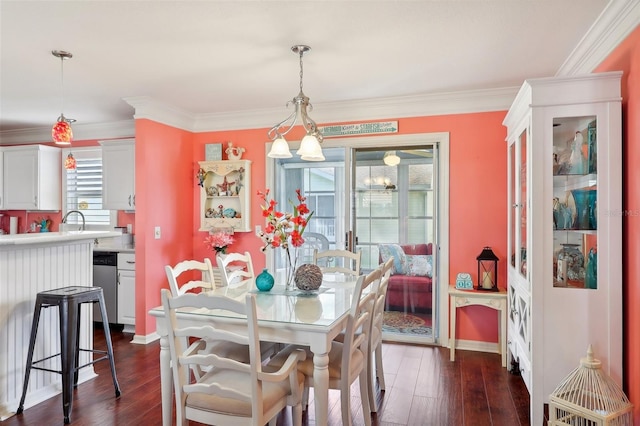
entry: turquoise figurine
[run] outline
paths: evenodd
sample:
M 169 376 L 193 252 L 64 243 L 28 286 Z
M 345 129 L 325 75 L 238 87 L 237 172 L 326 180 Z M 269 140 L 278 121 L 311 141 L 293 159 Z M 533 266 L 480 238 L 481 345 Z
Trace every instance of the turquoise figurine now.
M 595 248 L 591 248 L 588 254 L 588 262 L 586 267 L 585 280 L 585 288 L 590 289 L 597 289 L 597 253 Z
M 259 291 L 268 291 L 272 289 L 274 285 L 274 278 L 265 267 L 262 272 L 256 277 L 256 285 Z

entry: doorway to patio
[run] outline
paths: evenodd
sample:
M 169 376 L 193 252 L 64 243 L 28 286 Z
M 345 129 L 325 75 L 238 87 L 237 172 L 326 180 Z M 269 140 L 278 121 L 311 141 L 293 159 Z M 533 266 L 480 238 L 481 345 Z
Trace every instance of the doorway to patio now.
M 447 326 L 445 314 L 442 318 L 446 324 L 440 324 L 439 306 L 446 306 L 447 271 L 441 271 L 442 257 L 448 264 L 448 256 L 443 255 L 443 247 L 448 247 L 446 234 L 440 231 L 448 229 L 448 219 L 441 203 L 448 203 L 448 160 L 443 164 L 441 152 L 444 145 L 448 151 L 448 135 L 438 134 L 389 137 L 364 137 L 324 141 L 323 150 L 326 160 L 322 162 L 306 162 L 297 157 L 267 161 L 267 175 L 274 198 L 282 206 L 286 206 L 299 187 L 307 198 L 307 204 L 314 215 L 305 232 L 314 236 L 324 236 L 328 247 L 362 252 L 361 272 L 366 273 L 379 265 L 384 255 L 380 248 L 386 245 L 395 245 L 408 251 L 401 254 L 403 268 L 396 268 L 387 296 L 384 331 L 384 340 L 421 343 L 437 343 L 442 329 Z M 276 270 L 284 267 L 284 259 L 269 250 L 266 263 Z M 397 157 L 397 163 L 386 161 L 390 152 Z

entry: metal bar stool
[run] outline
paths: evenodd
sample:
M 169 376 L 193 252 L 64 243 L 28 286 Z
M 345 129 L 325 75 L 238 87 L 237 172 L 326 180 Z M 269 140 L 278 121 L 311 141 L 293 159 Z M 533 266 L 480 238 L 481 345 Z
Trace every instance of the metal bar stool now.
M 78 375 L 78 370 L 102 360 L 109 359 L 116 397 L 117 399 L 121 394 L 116 375 L 111 338 L 102 287 L 91 287 L 71 286 L 37 293 L 26 365 L 25 376 L 22 395 L 17 413 L 22 413 L 28 385 L 31 369 L 46 371 L 61 374 L 62 384 L 64 423 L 69 424 L 73 395 L 73 388 L 77 387 Z M 60 326 L 60 353 L 32 362 L 41 309 L 57 306 L 59 310 Z M 81 307 L 85 303 L 99 303 L 107 346 L 107 351 L 84 349 L 79 347 Z M 57 356 L 61 357 L 61 370 L 53 370 L 36 365 Z M 79 351 L 96 353 L 102 356 L 79 367 Z

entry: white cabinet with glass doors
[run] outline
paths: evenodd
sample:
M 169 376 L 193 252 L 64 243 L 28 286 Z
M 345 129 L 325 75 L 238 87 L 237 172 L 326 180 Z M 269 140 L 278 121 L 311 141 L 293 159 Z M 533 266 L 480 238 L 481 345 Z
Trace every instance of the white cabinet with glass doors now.
M 525 81 L 504 121 L 507 128 L 508 190 L 508 347 L 514 368 L 519 368 L 530 394 L 532 424 L 543 423 L 543 408 L 549 395 L 572 370 L 591 344 L 605 371 L 620 383 L 622 376 L 621 204 L 621 121 L 620 72 L 536 79 Z
M 124 140 L 117 140 L 101 141 L 102 149 L 103 185 L 103 209 L 133 211 L 135 211 L 135 139 L 126 139 Z

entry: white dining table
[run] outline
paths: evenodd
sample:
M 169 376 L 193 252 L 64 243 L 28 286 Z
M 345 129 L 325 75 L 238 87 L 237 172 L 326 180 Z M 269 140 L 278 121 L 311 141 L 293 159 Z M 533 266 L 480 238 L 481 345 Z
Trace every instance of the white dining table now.
M 356 282 L 355 278 L 347 278 L 332 275 L 324 277 L 323 284 L 317 292 L 310 294 L 295 290 L 288 291 L 282 286 L 275 285 L 269 292 L 259 292 L 252 283 L 234 288 L 221 287 L 215 290 L 214 294 L 222 294 L 238 300 L 243 300 L 247 292 L 255 292 L 260 340 L 286 344 L 296 344 L 308 346 L 313 354 L 314 374 L 315 424 L 321 426 L 327 425 L 328 415 L 329 353 L 333 339 L 345 328 Z M 159 306 L 149 311 L 150 316 L 156 317 L 157 332 L 160 336 L 160 370 L 163 426 L 172 425 L 172 404 L 173 386 L 169 345 L 167 337 L 167 323 L 163 308 Z M 178 311 L 177 316 L 182 326 L 207 323 L 237 331 L 246 328 L 246 318 L 234 316 L 211 310 Z

